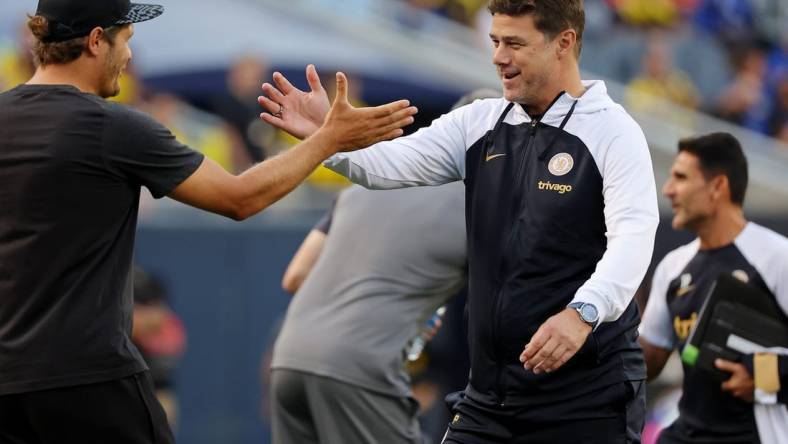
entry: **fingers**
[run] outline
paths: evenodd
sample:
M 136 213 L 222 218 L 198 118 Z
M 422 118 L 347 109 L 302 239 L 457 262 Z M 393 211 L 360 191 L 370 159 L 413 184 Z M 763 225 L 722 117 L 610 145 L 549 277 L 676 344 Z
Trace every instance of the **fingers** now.
M 737 371 L 740 364 L 722 359 L 715 359 L 715 366 L 719 369 L 728 372 L 733 373 Z
M 553 358 L 553 354 L 560 345 L 560 343 L 555 337 L 551 337 L 539 351 L 535 354 L 533 358 L 526 362 L 524 365 L 533 369 L 535 374 L 539 374 L 545 367 L 551 367 L 554 360 Z
M 570 348 L 566 348 L 565 350 L 555 362 L 552 367 L 549 371 L 551 372 L 559 369 L 565 364 L 574 356 L 577 351 Z
M 318 74 L 314 65 L 311 64 L 306 67 L 306 75 L 307 81 L 312 92 L 318 92 L 323 90 L 323 87 L 321 83 L 320 78 Z
M 372 139 L 369 143 L 363 145 L 369 146 L 377 143 L 394 139 L 401 137 L 405 132 L 401 129 L 397 129 L 386 133 L 385 133 Z
M 536 363 L 530 364 L 530 362 L 544 346 L 550 338 L 550 335 L 546 334 L 541 327 L 534 335 L 526 346 L 520 357 L 520 361 L 524 364 L 526 370 L 530 370 Z
M 545 359 L 534 368 L 534 374 L 540 374 L 542 370 L 546 373 L 552 372 L 560 368 L 572 355 L 571 353 L 567 353 L 569 348 L 563 344 L 558 344 L 548 358 Z
M 389 134 L 396 130 L 412 124 L 416 120 L 412 117 L 418 113 L 418 109 L 411 106 L 389 114 L 379 117 L 373 118 L 373 125 L 380 127 L 379 130 L 381 134 Z M 376 113 L 370 109 L 363 109 L 368 113 L 371 112 Z
M 300 91 L 290 83 L 285 76 L 278 72 L 273 73 L 273 79 L 278 89 L 285 95 L 287 95 L 294 91 Z
M 411 106 L 404 109 L 402 109 L 391 114 L 384 118 L 388 121 L 389 124 L 400 121 L 410 119 L 410 123 L 412 123 L 414 119 L 411 117 L 418 113 L 418 109 L 414 106 Z
M 279 112 L 281 107 L 279 103 L 275 102 L 267 97 L 261 95 L 258 99 L 258 103 L 265 109 L 269 112 L 273 114 Z
M 369 109 L 373 116 L 379 118 L 388 116 L 400 110 L 408 108 L 410 106 L 410 102 L 407 100 L 400 100 L 398 101 L 375 107 Z
M 414 118 L 412 116 L 415 112 L 413 114 L 404 112 L 404 109 L 399 115 L 393 118 L 390 123 L 383 128 L 383 132 L 386 133 L 390 132 L 396 129 L 402 128 L 411 124 L 414 122 Z
M 277 128 L 284 129 L 284 123 L 282 119 L 271 114 L 267 113 L 261 113 L 260 116 L 261 120 Z
M 264 83 L 262 86 L 263 91 L 269 98 L 278 103 L 283 103 L 285 99 L 284 95 L 275 87 L 268 83 Z
M 337 72 L 336 76 L 337 94 L 334 103 L 348 104 L 348 82 L 347 78 L 343 72 Z

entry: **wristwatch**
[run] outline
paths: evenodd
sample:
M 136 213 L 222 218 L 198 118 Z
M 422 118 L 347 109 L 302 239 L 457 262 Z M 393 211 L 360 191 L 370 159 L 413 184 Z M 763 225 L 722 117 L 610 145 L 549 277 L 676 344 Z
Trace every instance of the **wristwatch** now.
M 590 303 L 580 302 L 569 303 L 568 307 L 573 309 L 577 311 L 582 321 L 589 325 L 595 330 L 599 323 L 599 313 L 597 309 L 594 305 Z

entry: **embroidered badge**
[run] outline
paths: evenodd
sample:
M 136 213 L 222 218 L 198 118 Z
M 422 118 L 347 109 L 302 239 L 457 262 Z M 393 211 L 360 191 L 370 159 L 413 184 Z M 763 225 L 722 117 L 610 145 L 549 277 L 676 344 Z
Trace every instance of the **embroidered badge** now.
M 555 176 L 562 176 L 567 174 L 573 169 L 574 163 L 572 156 L 567 153 L 559 153 L 552 157 L 553 158 L 549 161 L 548 168 L 549 172 Z

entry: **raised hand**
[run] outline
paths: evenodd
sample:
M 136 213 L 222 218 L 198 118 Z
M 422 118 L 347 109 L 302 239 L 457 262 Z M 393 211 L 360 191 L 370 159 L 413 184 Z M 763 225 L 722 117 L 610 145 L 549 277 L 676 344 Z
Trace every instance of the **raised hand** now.
M 318 131 L 330 141 L 330 145 L 340 151 L 350 151 L 366 147 L 378 142 L 395 138 L 403 134 L 403 127 L 413 123 L 413 117 L 418 111 L 415 107 L 411 106 L 408 100 L 402 100 L 377 107 L 355 108 L 348 102 L 348 81 L 344 73 L 337 73 L 337 95 L 323 125 Z
M 310 88 L 310 92 L 305 92 L 295 87 L 279 72 L 273 73 L 273 80 L 276 86 L 266 83 L 261 87 L 266 95 L 258 97 L 258 103 L 271 113 L 262 113 L 260 116 L 262 120 L 300 139 L 304 139 L 312 134 L 323 124 L 330 107 L 329 101 L 314 65 L 309 64 L 306 69 L 306 77 Z
M 548 319 L 537 331 L 526 346 L 520 358 L 526 370 L 532 370 L 536 375 L 544 372 L 549 373 L 558 369 L 576 354 L 585 342 L 592 330 L 591 326 L 582 321 L 574 309 L 568 308 Z

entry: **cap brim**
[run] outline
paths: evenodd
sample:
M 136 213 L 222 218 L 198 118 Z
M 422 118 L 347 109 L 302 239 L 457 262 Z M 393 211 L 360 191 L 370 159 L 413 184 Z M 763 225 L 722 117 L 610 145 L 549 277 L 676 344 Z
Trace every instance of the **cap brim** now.
M 129 11 L 125 17 L 115 23 L 116 25 L 120 25 L 144 22 L 155 18 L 161 15 L 164 11 L 164 7 L 160 5 L 132 3 Z

